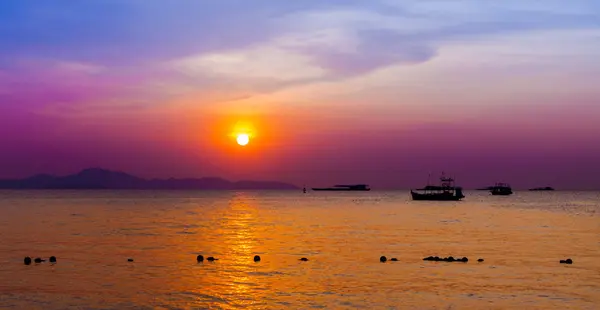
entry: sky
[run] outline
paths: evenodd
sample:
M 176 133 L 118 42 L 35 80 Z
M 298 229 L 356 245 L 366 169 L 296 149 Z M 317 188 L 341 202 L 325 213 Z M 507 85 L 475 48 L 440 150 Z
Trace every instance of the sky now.
M 562 189 L 600 189 L 600 0 L 368 0 L 251 0 L 4 0 L 0 2 L 0 178 L 24 177 L 39 173 L 65 175 L 91 166 L 119 170 L 147 178 L 219 176 L 230 179 L 278 180 L 306 186 L 324 186 L 341 183 L 369 183 L 375 188 L 405 188 L 422 186 L 429 174 L 453 174 L 461 186 L 479 187 L 502 181 L 521 188 L 549 185 Z M 235 143 L 235 133 L 250 133 L 251 142 L 243 148 Z

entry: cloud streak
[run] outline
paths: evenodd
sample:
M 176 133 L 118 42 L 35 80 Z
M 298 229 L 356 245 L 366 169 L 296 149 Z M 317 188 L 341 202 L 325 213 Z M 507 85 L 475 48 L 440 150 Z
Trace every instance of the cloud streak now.
M 378 5 L 366 6 L 353 6 L 313 9 L 289 12 L 270 21 L 271 26 L 280 30 L 268 39 L 256 42 L 249 46 L 201 53 L 173 61 L 175 68 L 191 76 L 245 80 L 247 84 L 258 80 L 257 90 L 266 81 L 286 88 L 292 81 L 300 84 L 331 80 L 341 80 L 397 64 L 416 64 L 426 62 L 438 55 L 440 48 L 449 42 L 486 40 L 491 36 L 522 32 L 559 29 L 584 29 L 598 26 L 599 15 L 597 11 L 584 11 L 586 7 L 594 8 L 594 4 L 590 2 L 580 2 L 580 9 L 560 13 L 556 2 L 554 7 L 520 5 L 517 1 L 495 6 L 492 2 L 430 1 L 419 2 L 409 1 L 378 2 L 382 5 L 394 6 L 396 10 L 383 13 Z
M 95 68 L 105 67 L 111 72 L 138 70 L 162 62 L 172 65 L 172 75 L 159 69 L 155 79 L 213 87 L 209 80 L 233 80 L 253 85 L 258 92 L 297 83 L 343 79 L 393 65 L 423 63 L 438 55 L 441 46 L 455 40 L 484 40 L 490 36 L 515 32 L 555 29 L 579 29 L 599 26 L 598 4 L 593 1 L 574 1 L 567 6 L 553 0 L 541 6 L 514 1 L 403 1 L 377 0 L 368 4 L 358 1 L 308 1 L 296 2 L 263 0 L 252 2 L 231 0 L 221 1 L 181 1 L 176 5 L 163 1 L 91 1 L 84 4 L 63 5 L 65 1 L 43 2 L 27 2 L 9 1 L 3 5 L 1 18 L 6 21 L 0 28 L 0 49 L 5 63 L 0 62 L 0 68 L 6 68 L 20 58 L 33 59 L 44 57 L 63 63 L 86 64 Z M 274 87 L 264 87 L 271 82 Z

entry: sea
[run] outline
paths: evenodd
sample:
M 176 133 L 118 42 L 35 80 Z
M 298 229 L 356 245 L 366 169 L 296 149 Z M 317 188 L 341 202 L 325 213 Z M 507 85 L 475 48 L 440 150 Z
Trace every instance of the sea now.
M 487 192 L 467 191 L 465 200 L 458 202 L 411 202 L 408 191 L 337 192 L 253 191 L 40 191 L 0 191 L 0 308 L 5 309 L 501 309 L 600 309 L 600 192 L 516 192 L 511 196 L 492 196 Z M 423 261 L 428 256 L 469 258 L 467 263 Z M 47 259 L 55 255 L 57 262 L 23 264 L 26 256 Z M 218 258 L 214 261 L 197 262 L 197 255 Z M 572 264 L 558 263 L 570 257 Z M 258 263 L 252 259 L 255 255 L 262 257 Z M 380 262 L 380 256 L 386 256 L 387 262 Z

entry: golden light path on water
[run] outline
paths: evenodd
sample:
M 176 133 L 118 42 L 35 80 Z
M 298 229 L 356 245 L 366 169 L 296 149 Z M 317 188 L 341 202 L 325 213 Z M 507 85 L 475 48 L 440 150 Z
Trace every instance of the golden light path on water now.
M 19 309 L 85 308 L 90 309 L 277 309 L 281 308 L 454 309 L 598 309 L 600 285 L 600 195 L 594 192 L 518 193 L 510 197 L 492 197 L 479 192 L 468 192 L 465 201 L 458 203 L 411 202 L 406 192 L 381 192 L 337 194 L 282 192 L 95 191 L 83 192 L 22 191 L 18 192 L 0 192 L 0 307 Z M 422 258 L 431 255 L 469 257 L 469 263 L 424 262 Z M 23 266 L 25 255 L 36 257 L 58 256 L 58 263 Z M 217 257 L 219 261 L 196 263 L 197 254 Z M 398 258 L 399 262 L 378 263 L 381 255 Z M 557 261 L 571 257 L 574 265 L 562 265 Z M 255 263 L 253 255 L 261 255 L 262 261 Z M 484 263 L 475 262 L 478 257 L 486 258 Z M 308 256 L 308 263 L 298 260 Z

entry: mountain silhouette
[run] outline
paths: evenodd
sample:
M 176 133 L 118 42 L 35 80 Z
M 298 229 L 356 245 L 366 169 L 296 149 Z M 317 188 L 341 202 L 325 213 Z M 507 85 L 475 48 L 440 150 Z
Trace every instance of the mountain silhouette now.
M 64 176 L 56 176 L 45 174 L 41 174 L 22 179 L 8 179 L 0 180 L 0 188 L 3 189 L 172 189 L 217 190 L 290 190 L 299 189 L 294 185 L 282 182 L 270 181 L 245 181 L 233 182 L 225 179 L 214 177 L 177 179 L 173 178 L 167 179 L 156 179 L 148 180 L 141 178 L 122 172 L 108 170 L 100 168 L 90 168 L 83 170 L 76 174 Z

